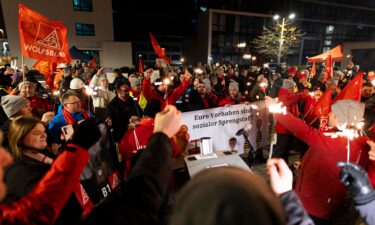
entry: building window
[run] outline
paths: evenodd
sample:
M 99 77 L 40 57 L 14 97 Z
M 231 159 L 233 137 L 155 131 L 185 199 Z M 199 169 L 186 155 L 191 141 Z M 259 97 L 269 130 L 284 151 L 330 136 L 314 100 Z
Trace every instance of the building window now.
M 95 29 L 94 24 L 87 24 L 77 23 L 75 24 L 76 30 L 76 35 L 83 36 L 95 36 Z
M 76 11 L 81 11 L 92 12 L 93 10 L 92 4 L 92 0 L 73 0 L 73 9 Z

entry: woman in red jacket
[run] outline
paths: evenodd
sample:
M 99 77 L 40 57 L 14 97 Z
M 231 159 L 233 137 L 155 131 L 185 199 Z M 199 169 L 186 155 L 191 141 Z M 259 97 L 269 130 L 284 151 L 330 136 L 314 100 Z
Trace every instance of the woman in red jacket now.
M 315 224 L 325 224 L 329 223 L 331 219 L 335 219 L 334 215 L 345 202 L 347 191 L 338 179 L 340 169 L 335 163 L 347 160 L 347 137 L 338 137 L 334 138 L 323 133 L 318 130 L 307 125 L 301 119 L 297 118 L 288 112 L 284 115 L 275 113 L 275 118 L 289 131 L 294 135 L 309 145 L 309 149 L 303 157 L 300 171 L 297 178 L 295 189 L 308 213 L 313 217 Z M 369 160 L 368 151 L 369 147 L 366 142 L 368 139 L 363 136 L 350 141 L 350 161 L 358 164 L 367 169 L 370 177 L 374 175 L 375 161 Z M 332 112 L 330 113 L 329 124 L 333 127 L 344 122 L 349 122 L 343 119 L 344 116 L 356 112 L 356 116 L 350 115 L 351 121 L 356 117 L 359 121 L 363 115 L 363 108 L 358 102 L 352 101 L 348 104 L 344 104 L 349 100 L 342 100 L 336 102 L 332 107 Z M 266 98 L 266 102 L 267 106 L 276 103 L 272 98 Z
M 0 204 L 0 224 L 15 224 L 19 225 L 28 224 L 53 224 L 56 220 L 61 210 L 65 205 L 79 181 L 79 177 L 90 156 L 86 149 L 93 145 L 100 138 L 100 132 L 94 119 L 90 119 L 81 123 L 75 131 L 72 142 L 65 147 L 63 153 L 55 160 L 50 169 L 30 193 L 23 197 L 19 200 L 9 205 Z M 12 160 L 11 156 L 0 146 L 0 201 L 6 191 L 6 187 L 3 181 L 4 168 L 10 165 Z M 89 138 L 85 137 L 90 132 Z
M 239 91 L 239 87 L 237 83 L 235 82 L 231 82 L 229 85 L 229 95 L 226 97 L 221 98 L 219 102 L 219 107 L 230 105 L 239 104 L 244 103 L 244 99 L 241 95 Z
M 294 93 L 295 83 L 294 81 L 288 79 L 284 79 L 282 88 L 279 90 L 278 97 L 281 102 L 286 106 L 288 112 L 297 117 L 299 117 L 300 113 L 298 110 L 297 102 L 304 100 L 305 94 L 304 96 L 303 92 L 298 93 Z M 286 163 L 288 163 L 289 152 L 294 138 L 292 134 L 285 128 L 278 119 L 275 126 L 277 137 L 277 142 L 275 146 L 274 152 L 274 156 L 277 157 L 283 158 Z

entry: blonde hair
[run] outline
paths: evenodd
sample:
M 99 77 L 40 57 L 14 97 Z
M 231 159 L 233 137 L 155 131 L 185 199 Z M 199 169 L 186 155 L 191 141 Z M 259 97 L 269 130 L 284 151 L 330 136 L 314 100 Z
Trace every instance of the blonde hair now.
M 22 159 L 24 149 L 25 150 L 26 149 L 22 142 L 24 138 L 31 130 L 35 128 L 37 124 L 41 124 L 44 125 L 43 122 L 35 118 L 29 118 L 20 116 L 11 122 L 8 135 L 9 137 L 9 145 L 15 159 L 19 160 Z

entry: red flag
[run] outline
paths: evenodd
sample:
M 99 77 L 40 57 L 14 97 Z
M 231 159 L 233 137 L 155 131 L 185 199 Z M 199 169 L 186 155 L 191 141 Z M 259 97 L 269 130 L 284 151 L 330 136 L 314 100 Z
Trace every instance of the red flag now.
M 315 106 L 313 110 L 314 114 L 319 118 L 323 117 L 327 117 L 328 115 L 331 110 L 332 99 L 331 98 L 331 92 L 328 88 L 326 91 L 319 100 Z
M 363 71 L 362 71 L 354 77 L 341 92 L 337 95 L 333 101 L 333 103 L 339 100 L 351 100 L 360 101 L 361 97 L 362 86 L 363 82 Z
M 157 55 L 165 61 L 170 65 L 172 64 L 172 61 L 167 57 L 166 57 L 165 53 L 165 49 L 160 47 L 160 46 L 155 38 L 150 31 L 149 35 L 150 33 L 150 39 L 154 50 L 156 55 Z
M 56 69 L 57 64 L 56 63 L 52 63 L 45 61 L 39 60 L 33 65 L 33 69 L 34 68 L 39 71 L 39 72 L 45 76 L 46 83 L 49 87 L 53 87 L 53 76 Z
M 314 61 L 313 63 L 310 74 L 310 78 L 313 78 L 315 76 L 316 72 L 316 66 Z
M 328 78 L 329 79 L 331 79 L 333 76 L 333 63 L 331 55 L 328 55 L 326 62 L 325 69 L 326 74 L 327 72 Z
M 97 64 L 95 56 L 91 61 L 91 67 L 96 68 L 97 68 Z
M 142 61 L 140 57 L 139 58 L 139 73 L 143 73 L 144 72 L 143 67 Z
M 19 17 L 18 26 L 20 34 L 20 42 L 22 50 L 22 54 L 28 57 L 55 63 L 70 62 L 71 58 L 68 49 L 68 42 L 66 38 L 67 29 L 62 22 L 55 21 L 51 21 L 47 18 L 19 3 Z
M 315 106 L 313 110 L 314 114 L 319 118 L 320 122 L 319 130 L 324 132 L 325 131 L 327 130 L 328 126 L 328 114 L 330 113 L 331 109 L 332 102 L 331 95 L 331 91 L 328 89 L 319 100 L 317 104 Z

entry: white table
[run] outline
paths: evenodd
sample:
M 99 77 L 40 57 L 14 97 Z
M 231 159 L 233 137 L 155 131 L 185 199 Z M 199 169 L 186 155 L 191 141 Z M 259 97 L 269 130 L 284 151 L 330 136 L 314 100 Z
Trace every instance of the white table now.
M 190 177 L 192 177 L 198 173 L 206 169 L 224 166 L 227 166 L 238 167 L 251 172 L 251 170 L 247 165 L 237 153 L 233 153 L 229 155 L 224 154 L 224 151 L 216 151 L 218 152 L 213 152 L 219 157 L 215 158 L 202 159 L 192 160 L 187 159 L 190 157 L 194 157 L 196 155 L 185 156 L 184 160 L 188 169 L 188 170 Z

